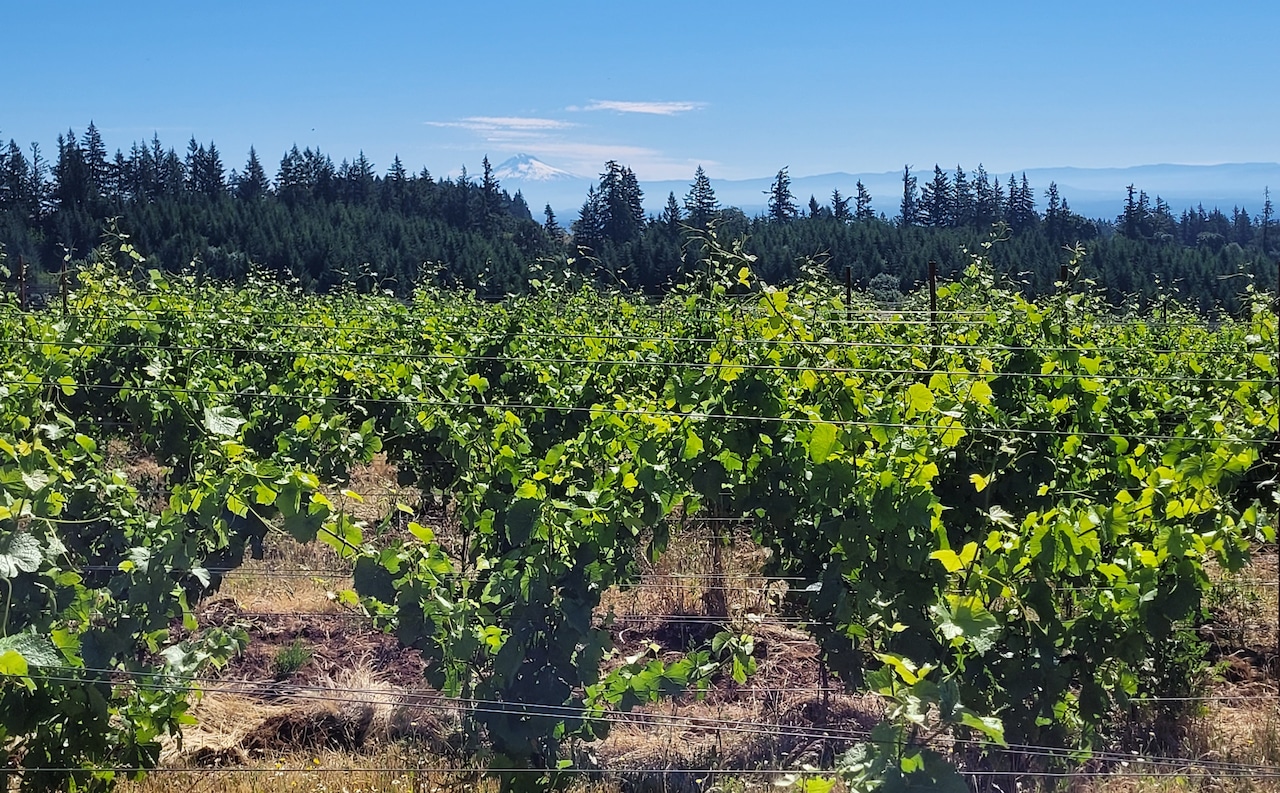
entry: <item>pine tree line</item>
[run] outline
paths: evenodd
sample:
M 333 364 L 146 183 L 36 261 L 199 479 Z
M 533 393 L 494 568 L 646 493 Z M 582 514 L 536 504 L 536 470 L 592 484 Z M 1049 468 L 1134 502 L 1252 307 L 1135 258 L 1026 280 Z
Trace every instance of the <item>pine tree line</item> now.
M 407 290 L 428 271 L 441 281 L 496 295 L 527 289 L 529 265 L 542 258 L 572 259 L 582 273 L 637 289 L 658 293 L 683 279 L 693 265 L 687 243 L 690 230 L 713 226 L 725 237 L 746 236 L 762 275 L 771 281 L 795 277 L 800 258 L 825 257 L 841 281 L 847 266 L 857 282 L 891 293 L 918 285 L 931 259 L 946 272 L 959 270 L 996 225 L 1009 234 L 993 256 L 1032 293 L 1051 289 L 1068 245 L 1086 245 L 1086 275 L 1097 279 L 1117 303 L 1134 294 L 1151 298 L 1160 284 L 1206 307 L 1232 307 L 1245 280 L 1228 276 L 1254 273 L 1264 286 L 1275 280 L 1274 267 L 1262 265 L 1280 244 L 1269 192 L 1260 215 L 1198 208 L 1175 217 L 1166 202 L 1131 187 L 1123 212 L 1113 221 L 1089 220 L 1072 211 L 1054 183 L 1045 190 L 1043 214 L 1025 174 L 1002 181 L 979 166 L 975 171 L 935 169 L 924 184 L 906 165 L 897 216 L 876 213 L 871 195 L 860 181 L 852 197 L 835 190 L 825 205 L 812 195 L 804 209 L 792 192 L 788 168 L 780 169 L 769 191 L 766 214 L 755 218 L 721 204 L 704 169 L 699 165 L 684 197 L 671 192 L 658 216 L 646 216 L 639 182 L 631 168 L 609 160 L 567 230 L 546 205 L 542 224 L 534 220 L 521 194 L 504 191 L 486 157 L 479 177 L 435 178 L 425 169 L 412 174 L 396 156 L 384 174 L 362 153 L 338 163 L 317 149 L 291 147 L 271 175 L 252 146 L 242 168 L 227 170 L 216 144 L 190 140 L 183 155 L 154 137 L 111 156 L 92 122 L 83 135 L 61 134 L 50 162 L 38 145 L 0 147 L 0 240 L 10 255 L 50 269 L 59 266 L 66 251 L 81 256 L 96 244 L 111 218 L 157 263 L 172 270 L 190 266 L 215 277 L 241 277 L 254 265 L 320 290 L 344 286 Z
M 112 218 L 150 256 L 172 270 L 194 263 L 201 272 L 220 277 L 239 277 L 251 264 L 297 279 L 310 288 L 328 288 L 359 279 L 354 273 L 379 273 L 378 283 L 407 291 L 428 265 L 445 281 L 491 291 L 522 289 L 528 261 L 558 251 L 559 243 L 534 220 L 522 196 L 502 190 L 486 158 L 481 178 L 434 179 L 427 169 L 412 175 L 397 156 L 383 175 L 363 153 L 338 163 L 318 149 L 292 147 L 282 157 L 272 178 L 253 147 L 242 169 L 226 169 L 218 146 L 190 140 L 183 156 L 155 136 L 109 158 L 98 129 L 92 123 L 81 137 L 71 131 L 59 136 L 52 163 L 35 143 L 26 152 L 13 141 L 0 149 L 0 242 L 11 255 L 52 270 L 67 250 L 81 257 L 95 245 Z
M 843 278 L 845 267 L 856 282 L 892 293 L 912 289 L 924 280 L 929 260 L 938 263 L 945 274 L 960 271 L 996 227 L 1007 230 L 1006 238 L 993 250 L 992 259 L 1032 295 L 1053 290 L 1062 264 L 1073 255 L 1070 249 L 1082 244 L 1085 253 L 1082 277 L 1097 282 L 1115 303 L 1155 300 L 1162 291 L 1198 304 L 1204 310 L 1235 310 L 1249 274 L 1263 287 L 1275 284 L 1274 247 L 1278 239 L 1269 194 L 1257 219 L 1237 207 L 1229 219 L 1221 211 L 1188 211 L 1175 219 L 1159 197 L 1154 210 L 1141 192 L 1115 221 L 1087 219 L 1072 210 L 1054 182 L 1044 192 L 1045 210 L 1038 213 L 1035 192 L 1025 174 L 1011 175 L 1003 185 L 980 165 L 971 175 L 959 166 L 952 173 L 935 166 L 932 178 L 922 186 L 909 166 L 904 167 L 899 213 L 891 219 L 874 211 L 870 194 L 860 180 L 852 199 L 835 190 L 825 206 L 812 196 L 803 212 L 792 192 L 788 168 L 780 169 L 769 190 L 766 213 L 751 219 L 735 207 L 722 207 L 701 165 L 681 203 L 671 192 L 663 212 L 638 234 L 633 224 L 624 236 L 603 233 L 599 214 L 622 182 L 610 174 L 620 166 L 611 162 L 574 222 L 574 242 L 592 255 L 599 268 L 635 287 L 660 292 L 688 269 L 670 263 L 683 255 L 679 229 L 716 227 L 723 235 L 747 237 L 747 251 L 756 255 L 759 273 L 769 281 L 796 277 L 800 258 L 817 256 L 829 262 L 836 278 Z M 640 191 L 633 187 L 626 198 L 639 208 Z

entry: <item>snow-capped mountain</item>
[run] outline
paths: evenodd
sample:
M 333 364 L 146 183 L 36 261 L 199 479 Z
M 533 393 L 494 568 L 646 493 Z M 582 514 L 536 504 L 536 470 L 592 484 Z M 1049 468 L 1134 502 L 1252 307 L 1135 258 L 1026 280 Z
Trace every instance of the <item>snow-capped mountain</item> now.
M 569 172 L 553 167 L 530 155 L 524 154 L 517 154 L 498 165 L 494 170 L 494 175 L 497 179 L 527 182 L 549 182 L 579 180 L 577 176 Z

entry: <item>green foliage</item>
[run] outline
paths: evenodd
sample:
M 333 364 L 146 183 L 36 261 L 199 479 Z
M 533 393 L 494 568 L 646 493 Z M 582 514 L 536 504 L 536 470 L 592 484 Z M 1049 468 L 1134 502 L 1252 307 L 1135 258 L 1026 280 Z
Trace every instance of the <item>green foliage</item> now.
M 565 744 L 602 738 L 613 713 L 754 673 L 754 639 L 732 626 L 676 655 L 617 657 L 601 595 L 638 577 L 638 559 L 664 553 L 670 517 L 713 506 L 719 515 L 750 519 L 756 541 L 772 550 L 770 572 L 803 580 L 788 596 L 845 684 L 884 696 L 888 719 L 841 768 L 853 785 L 954 784 L 953 764 L 968 757 L 998 766 L 1004 740 L 1084 751 L 1107 740 L 1113 715 L 1135 699 L 1191 687 L 1202 663 L 1186 632 L 1201 615 L 1209 564 L 1237 570 L 1267 533 L 1261 505 L 1274 503 L 1275 462 L 1259 452 L 1277 433 L 1276 322 L 1263 294 L 1245 291 L 1248 313 L 1210 328 L 1173 305 L 1165 322 L 1139 315 L 1117 319 L 1097 294 L 1066 290 L 1038 303 L 1007 287 L 983 259 L 939 290 L 939 322 L 919 323 L 920 294 L 889 310 L 837 302 L 813 262 L 786 288 L 770 284 L 761 256 L 702 234 L 690 277 L 657 305 L 550 276 L 533 293 L 490 305 L 469 294 L 423 284 L 407 302 L 345 290 L 320 298 L 253 273 L 245 290 L 152 271 L 125 239 L 96 255 L 66 313 L 0 313 L 0 329 L 12 352 L 0 366 L 0 672 L 0 743 L 27 790 L 110 785 L 109 767 L 146 768 L 157 762 L 159 739 L 188 720 L 189 678 L 229 659 L 243 637 L 195 628 L 191 608 L 232 567 L 279 532 L 328 544 L 355 565 L 355 592 L 343 597 L 425 658 L 428 681 L 464 704 L 471 744 L 509 787 L 565 784 Z M 419 522 L 390 544 L 367 542 L 370 527 L 334 509 L 320 491 L 381 450 L 406 482 L 449 497 L 461 536 L 445 541 Z M 114 439 L 149 455 L 169 473 L 163 499 L 145 499 L 104 452 Z
M 0 629 L 0 739 L 7 778 L 26 790 L 108 788 L 117 777 L 109 768 L 147 768 L 158 762 L 161 739 L 187 724 L 193 677 L 227 662 L 244 644 L 242 631 L 199 630 L 192 613 L 196 598 L 217 588 L 221 570 L 238 563 L 249 543 L 259 546 L 270 520 L 309 538 L 342 530 L 341 516 L 330 516 L 317 492 L 319 481 L 293 462 L 302 458 L 287 441 L 251 448 L 248 424 L 261 431 L 262 407 L 222 401 L 238 388 L 230 373 L 238 364 L 185 361 L 183 329 L 169 320 L 190 314 L 188 284 L 173 283 L 152 272 L 137 285 L 132 275 L 116 275 L 104 262 L 121 259 L 132 269 L 142 258 L 124 241 L 98 257 L 104 264 L 86 275 L 68 316 L 5 313 L 3 339 L 18 340 L 0 371 L 0 573 L 4 613 Z M 168 463 L 171 479 L 166 502 L 146 499 L 105 454 L 114 438 Z M 217 330 L 206 326 L 203 345 L 217 344 Z
M 312 650 L 300 639 L 296 639 L 288 645 L 279 649 L 272 658 L 272 668 L 274 675 L 278 678 L 287 678 L 293 675 L 309 662 L 312 656 Z

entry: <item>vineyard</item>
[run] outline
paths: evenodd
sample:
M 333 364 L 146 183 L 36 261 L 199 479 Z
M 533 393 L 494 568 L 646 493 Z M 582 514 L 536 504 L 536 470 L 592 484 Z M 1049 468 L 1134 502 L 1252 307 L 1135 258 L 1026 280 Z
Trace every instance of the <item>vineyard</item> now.
M 1212 320 L 1167 303 L 1154 315 L 1120 313 L 1067 271 L 1056 295 L 1032 304 L 975 257 L 962 278 L 887 309 L 815 276 L 781 288 L 757 280 L 750 255 L 707 236 L 700 275 L 657 303 L 612 293 L 548 271 L 529 294 L 496 303 L 424 285 L 409 300 L 350 292 L 314 296 L 261 276 L 239 287 L 152 272 L 126 239 L 113 239 L 78 274 L 65 302 L 28 312 L 10 295 L 0 311 L 0 781 L 23 790 L 106 790 L 151 769 L 186 768 L 179 735 L 195 731 L 220 694 L 349 698 L 372 682 L 324 689 L 290 681 L 309 651 L 295 640 L 248 680 L 260 619 L 227 596 L 245 569 L 265 580 L 326 575 L 324 618 L 337 617 L 384 641 L 370 645 L 420 678 L 381 691 L 437 728 L 431 739 L 400 738 L 415 761 L 504 789 L 545 789 L 610 780 L 609 734 L 665 728 L 790 736 L 795 751 L 734 765 L 723 746 L 681 770 L 687 789 L 790 782 L 802 790 L 1004 787 L 1012 778 L 1114 772 L 1134 754 L 1132 736 L 1185 718 L 1204 694 L 1211 662 L 1246 649 L 1262 674 L 1274 674 L 1275 646 L 1225 633 L 1213 606 L 1225 582 L 1274 555 L 1278 455 L 1277 318 L 1274 297 L 1257 291 L 1242 316 Z M 678 715 L 676 706 L 767 695 L 790 666 L 787 647 L 804 644 L 822 708 L 800 721 Z M 1225 757 L 1192 759 L 1150 740 L 1140 746 L 1155 768 L 1203 777 L 1266 776 L 1266 769 Z M 301 572 L 271 562 L 285 545 L 322 562 Z

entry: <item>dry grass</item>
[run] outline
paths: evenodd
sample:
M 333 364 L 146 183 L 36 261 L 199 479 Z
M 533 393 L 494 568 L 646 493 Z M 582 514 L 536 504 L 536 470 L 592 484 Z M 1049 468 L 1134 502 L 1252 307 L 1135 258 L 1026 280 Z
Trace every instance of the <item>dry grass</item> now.
M 1246 651 L 1252 661 L 1267 660 L 1264 665 L 1274 667 L 1276 653 L 1279 649 L 1277 631 L 1277 558 L 1274 552 L 1257 554 L 1248 567 L 1235 574 L 1211 568 L 1209 573 L 1214 583 L 1205 604 L 1212 616 L 1212 622 L 1205 637 L 1228 652 Z
M 1211 699 L 1190 708 L 1173 727 L 1175 742 L 1160 748 L 1160 755 L 1187 758 L 1194 762 L 1151 768 L 1135 764 L 1111 769 L 1112 774 L 1067 781 L 1057 787 L 1073 793 L 1098 793 L 1105 790 L 1126 793 L 1183 793 L 1188 791 L 1255 792 L 1280 793 L 1280 776 L 1249 775 L 1247 768 L 1268 768 L 1268 773 L 1280 775 L 1280 695 L 1277 691 L 1276 662 L 1277 620 L 1276 591 L 1277 567 L 1275 554 L 1260 553 L 1246 569 L 1234 574 L 1210 568 L 1210 575 L 1215 583 L 1205 602 L 1212 620 L 1201 632 L 1218 661 L 1210 668 L 1212 677 L 1204 693 Z M 1231 764 L 1241 767 L 1233 771 L 1210 774 L 1211 767 L 1204 764 Z
M 328 545 L 318 542 L 300 543 L 283 531 L 274 531 L 264 543 L 263 560 L 246 559 L 243 565 L 228 575 L 219 594 L 232 598 L 244 612 L 304 614 L 337 614 L 343 610 L 337 605 L 337 593 L 352 586 L 350 560 L 344 560 Z M 403 513 L 402 507 L 415 511 L 420 510 L 423 502 L 418 489 L 396 485 L 396 468 L 379 453 L 371 463 L 354 469 L 345 487 L 326 488 L 324 492 L 336 511 L 351 515 L 358 523 L 367 537 L 374 540 L 383 535 L 394 536 Z
M 168 505 L 168 478 L 170 470 L 162 466 L 153 458 L 134 449 L 124 438 L 113 438 L 106 443 L 105 467 L 122 471 L 128 483 L 137 490 L 140 503 L 155 513 L 162 512 Z
M 376 757 L 398 743 L 408 742 L 426 752 L 449 753 L 457 716 L 425 706 L 400 684 L 391 682 L 376 669 L 374 659 L 366 657 L 311 680 L 305 688 L 277 687 L 265 680 L 255 693 L 253 685 L 231 685 L 233 680 L 222 681 L 225 688 L 212 687 L 193 708 L 198 723 L 184 731 L 182 741 L 168 744 L 161 757 L 166 766 L 230 767 L 272 760 L 299 753 L 343 753 L 354 757 Z
M 1063 783 L 1057 788 L 1074 793 L 1098 793 L 1116 791 L 1123 793 L 1188 793 L 1192 791 L 1212 791 L 1224 793 L 1280 793 L 1280 756 L 1280 704 L 1274 699 L 1213 703 L 1185 721 L 1186 732 L 1183 742 L 1168 753 L 1184 758 L 1192 758 L 1195 762 L 1153 766 L 1134 763 L 1112 767 L 1098 776 L 1077 778 Z M 1238 770 L 1214 770 L 1210 763 L 1240 765 Z M 1248 768 L 1268 768 L 1268 776 L 1250 774 Z
M 641 586 L 612 589 L 602 597 L 601 612 L 630 616 L 655 615 L 721 617 L 727 622 L 773 615 L 786 592 L 785 584 L 767 579 L 760 573 L 769 553 L 751 542 L 748 534 L 741 527 L 691 518 L 673 526 L 668 547 L 656 563 L 641 562 Z
M 124 783 L 117 789 L 122 793 L 170 793 L 176 789 L 192 793 L 298 793 L 303 790 L 324 793 L 438 793 L 467 790 L 496 791 L 497 784 L 484 780 L 478 770 L 441 770 L 457 764 L 427 755 L 405 746 L 390 746 L 379 752 L 365 755 L 329 750 L 281 753 L 272 757 L 246 761 L 233 767 L 174 770 L 152 773 L 141 781 Z
M 341 611 L 337 601 L 337 593 L 352 586 L 351 563 L 341 559 L 326 546 L 299 543 L 287 536 L 278 536 L 268 543 L 270 549 L 261 560 L 246 559 L 242 566 L 226 575 L 219 592 L 220 597 L 232 599 L 244 612 L 267 614 L 335 614 Z
M 125 793 L 157 793 L 184 786 L 190 793 L 209 791 L 429 791 L 496 790 L 458 750 L 458 714 L 422 707 L 411 695 L 424 691 L 419 660 L 344 611 L 333 595 L 351 586 L 350 565 L 320 543 L 303 544 L 273 536 L 263 560 L 249 561 L 226 580 L 218 600 L 203 607 L 204 617 L 248 624 L 255 639 L 248 655 L 228 669 L 226 679 L 250 686 L 247 694 L 208 693 L 196 710 L 200 723 L 163 754 L 168 770 L 122 788 Z M 850 696 L 826 686 L 816 644 L 804 633 L 764 619 L 779 617 L 787 586 L 761 575 L 769 553 L 752 543 L 743 526 L 689 517 L 673 528 L 669 549 L 657 563 L 641 562 L 642 586 L 606 591 L 599 614 L 618 617 L 614 640 L 623 655 L 657 642 L 669 661 L 724 628 L 747 630 L 756 637 L 757 675 L 742 686 L 722 679 L 701 699 L 687 697 L 641 709 L 640 715 L 667 717 L 659 725 L 641 718 L 617 722 L 606 739 L 591 747 L 572 747 L 577 765 L 595 769 L 576 786 L 583 793 L 776 790 L 777 776 L 753 775 L 749 770 L 792 770 L 806 764 L 827 766 L 844 745 L 796 735 L 796 728 L 827 724 L 840 729 L 867 729 L 881 716 L 881 704 L 873 697 Z M 1177 741 L 1164 752 L 1207 762 L 1280 767 L 1280 700 L 1254 698 L 1274 693 L 1275 590 L 1252 582 L 1276 577 L 1275 557 L 1263 557 L 1254 567 L 1237 576 L 1217 575 L 1210 640 L 1222 652 L 1213 693 L 1243 697 L 1214 703 L 1183 718 L 1161 739 Z M 402 537 L 408 517 L 396 508 L 404 503 L 448 545 L 462 541 L 443 504 L 395 484 L 395 469 L 382 459 L 353 473 L 349 484 L 326 495 L 366 526 L 366 537 Z M 1135 766 L 1106 769 L 1107 775 L 1058 780 L 996 779 L 988 789 L 1078 791 L 1280 791 L 1271 779 L 1130 774 Z M 305 695 L 282 696 L 267 673 L 272 653 L 301 637 L 315 655 L 290 681 L 317 687 Z M 137 481 L 163 475 L 134 460 Z
M 415 487 L 402 486 L 397 483 L 398 472 L 395 465 L 387 461 L 384 454 L 378 453 L 371 462 L 353 469 L 345 486 L 325 489 L 325 495 L 333 502 L 336 509 L 350 515 L 356 520 L 375 530 L 390 516 L 396 515 L 401 506 L 417 511 L 424 503 L 423 494 Z

